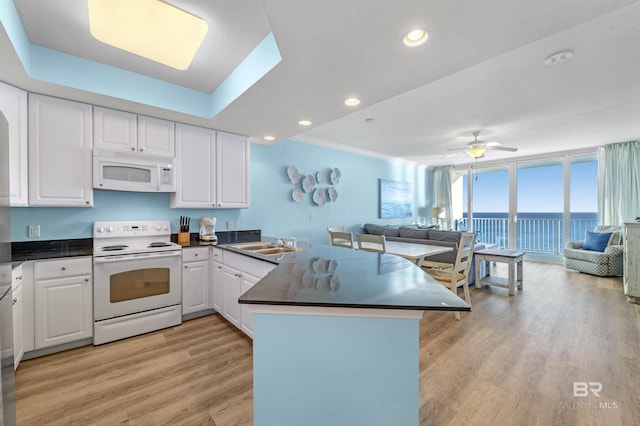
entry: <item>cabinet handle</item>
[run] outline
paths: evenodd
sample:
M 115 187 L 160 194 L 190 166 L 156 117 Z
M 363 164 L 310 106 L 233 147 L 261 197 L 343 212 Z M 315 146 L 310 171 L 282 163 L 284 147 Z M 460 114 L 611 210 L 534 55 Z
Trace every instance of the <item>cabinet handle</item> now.
M 84 279 L 85 282 L 89 282 L 89 279 L 87 278 Z
M 197 257 L 198 255 L 198 253 L 196 253 L 195 252 L 194 257 Z
M 23 278 L 23 276 L 20 276 L 16 277 L 16 280 L 22 280 Z
M 91 203 L 88 201 L 84 202 L 88 205 Z
M 15 305 L 17 302 L 18 301 L 17 298 L 13 298 L 15 299 L 12 299 L 12 305 Z
M 143 149 L 141 148 L 140 147 L 139 152 L 143 152 Z
M 131 150 L 134 151 L 135 151 L 135 147 L 131 147 Z
M 62 266 L 64 267 L 61 267 L 61 269 L 62 271 L 66 271 L 66 267 Z
M 186 266 L 185 264 L 184 269 L 188 269 L 187 264 Z

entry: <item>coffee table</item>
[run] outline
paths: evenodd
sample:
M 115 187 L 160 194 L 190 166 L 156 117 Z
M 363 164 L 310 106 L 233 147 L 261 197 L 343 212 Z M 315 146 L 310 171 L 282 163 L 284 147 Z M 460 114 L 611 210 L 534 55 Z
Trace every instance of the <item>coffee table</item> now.
M 513 296 L 516 283 L 519 290 L 523 289 L 523 262 L 525 253 L 522 251 L 517 251 L 497 249 L 484 249 L 475 252 L 475 282 L 476 288 L 480 288 L 484 285 L 497 286 L 497 287 L 508 288 L 508 292 L 509 296 Z M 508 263 L 508 278 L 492 276 L 490 274 L 490 262 Z M 480 265 L 484 260 L 486 268 L 486 275 L 481 278 L 480 269 Z

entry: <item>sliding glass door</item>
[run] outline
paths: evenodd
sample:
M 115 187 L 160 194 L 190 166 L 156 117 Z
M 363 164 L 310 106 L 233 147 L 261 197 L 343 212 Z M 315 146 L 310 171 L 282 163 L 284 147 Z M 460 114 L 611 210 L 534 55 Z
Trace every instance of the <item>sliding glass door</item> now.
M 591 230 L 597 225 L 597 203 L 598 167 L 596 154 L 583 154 L 575 155 L 565 154 L 556 157 L 478 167 L 471 167 L 455 170 L 452 175 L 453 217 L 461 230 L 477 232 L 479 243 L 494 244 L 499 248 L 525 251 L 529 259 L 560 261 L 566 241 L 584 239 L 585 230 Z

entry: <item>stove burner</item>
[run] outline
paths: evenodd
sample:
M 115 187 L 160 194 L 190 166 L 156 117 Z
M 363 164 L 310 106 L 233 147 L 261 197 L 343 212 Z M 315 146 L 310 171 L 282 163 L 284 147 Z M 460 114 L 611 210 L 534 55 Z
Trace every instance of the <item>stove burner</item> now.
M 126 245 L 114 245 L 110 246 L 106 246 L 102 248 L 102 251 L 116 251 L 123 250 L 129 246 Z
M 164 242 L 152 242 L 154 243 L 150 243 L 149 248 L 163 247 L 167 247 L 171 245 L 171 244 Z

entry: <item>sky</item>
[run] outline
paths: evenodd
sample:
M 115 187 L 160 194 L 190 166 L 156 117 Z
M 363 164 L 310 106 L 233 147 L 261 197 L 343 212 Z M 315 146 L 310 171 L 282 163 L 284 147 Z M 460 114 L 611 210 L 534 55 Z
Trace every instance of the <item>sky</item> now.
M 556 164 L 518 169 L 518 186 L 517 191 L 519 212 L 563 212 L 563 168 L 561 163 Z M 508 189 L 508 170 L 506 169 L 482 173 L 482 169 L 474 173 L 474 212 L 509 212 Z M 597 160 L 586 162 L 572 163 L 571 167 L 570 188 L 570 198 L 571 212 L 597 212 Z M 464 196 L 466 201 L 467 193 L 466 176 L 464 185 Z

